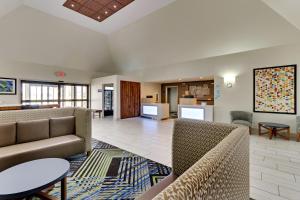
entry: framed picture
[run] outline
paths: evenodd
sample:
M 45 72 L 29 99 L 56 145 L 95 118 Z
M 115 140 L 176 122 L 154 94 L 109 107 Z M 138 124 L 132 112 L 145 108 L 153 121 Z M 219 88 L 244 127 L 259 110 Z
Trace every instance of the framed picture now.
M 17 85 L 17 81 L 16 79 L 8 78 L 1 78 L 0 76 L 0 95 L 16 95 Z
M 297 109 L 296 106 L 296 86 L 297 82 L 296 78 L 297 70 L 297 65 L 289 65 L 285 66 L 281 66 L 262 68 L 258 68 L 253 70 L 254 97 L 253 110 L 255 112 L 271 113 L 286 114 L 296 114 Z

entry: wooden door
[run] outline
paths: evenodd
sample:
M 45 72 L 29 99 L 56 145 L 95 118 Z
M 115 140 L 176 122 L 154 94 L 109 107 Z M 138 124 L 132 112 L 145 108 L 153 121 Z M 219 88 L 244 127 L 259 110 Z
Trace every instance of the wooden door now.
M 120 111 L 121 115 L 121 119 L 122 119 L 141 116 L 140 115 L 140 87 L 141 87 L 140 83 L 136 82 L 122 81 L 120 83 L 120 95 L 121 107 Z

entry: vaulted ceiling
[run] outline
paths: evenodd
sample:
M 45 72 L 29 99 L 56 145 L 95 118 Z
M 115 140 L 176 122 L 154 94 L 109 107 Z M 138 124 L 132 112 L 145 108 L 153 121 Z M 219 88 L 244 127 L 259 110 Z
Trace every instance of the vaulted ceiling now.
M 66 8 L 62 6 L 66 0 L 23 0 L 24 4 L 28 6 L 39 10 L 51 15 L 70 21 L 74 23 L 93 30 L 103 33 L 108 34 L 115 31 L 120 29 L 129 24 L 165 6 L 170 3 L 176 0 L 137 0 L 133 2 L 124 9 L 121 10 L 100 24 L 96 21 L 92 20 L 89 18 Z
M 0 0 L 0 59 L 10 59 L 27 62 L 38 63 L 50 66 L 60 66 L 84 70 L 117 73 L 130 70 L 141 70 L 146 68 L 159 67 L 176 63 L 211 57 L 300 42 L 300 17 L 299 12 L 300 4 L 298 0 L 211 0 L 137 0 L 102 22 L 98 22 L 62 6 L 65 0 Z

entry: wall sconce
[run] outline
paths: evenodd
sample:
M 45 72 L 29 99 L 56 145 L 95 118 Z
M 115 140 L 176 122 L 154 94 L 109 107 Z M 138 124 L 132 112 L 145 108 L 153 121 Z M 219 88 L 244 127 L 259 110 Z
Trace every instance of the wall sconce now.
M 235 75 L 231 74 L 228 74 L 224 76 L 224 84 L 227 86 L 225 87 L 231 88 L 235 82 L 236 78 Z

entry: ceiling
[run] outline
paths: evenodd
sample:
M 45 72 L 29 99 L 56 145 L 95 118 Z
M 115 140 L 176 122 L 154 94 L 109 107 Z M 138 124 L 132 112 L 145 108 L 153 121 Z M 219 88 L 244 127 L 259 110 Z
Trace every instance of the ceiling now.
M 136 0 L 126 7 L 110 17 L 106 20 L 100 23 L 78 13 L 66 8 L 62 6 L 65 2 L 65 0 L 23 0 L 24 4 L 28 6 L 39 10 L 57 17 L 70 21 L 74 23 L 91 29 L 102 33 L 107 34 L 111 33 L 120 29 L 131 23 L 132 23 L 145 16 L 165 6 L 170 3 L 174 2 L 176 0 Z
M 63 5 L 63 6 L 81 14 L 95 20 L 99 22 L 101 22 L 105 20 L 112 15 L 124 8 L 128 5 L 134 1 L 135 0 L 67 0 Z
M 24 3 L 20 0 L 1 0 L 0 3 L 0 17 L 1 17 L 16 9 L 18 7 Z
M 157 83 L 161 84 L 166 83 L 177 83 L 175 82 L 182 83 L 187 82 L 204 81 L 210 81 L 214 80 L 214 77 L 212 76 L 203 76 L 201 77 L 196 77 L 186 78 L 172 79 L 168 79 L 160 80 L 152 82 L 148 82 L 151 83 Z
M 119 73 L 125 71 L 140 70 L 158 67 L 170 66 L 190 61 L 260 49 L 300 42 L 300 0 L 294 0 L 187 0 L 136 0 L 125 8 L 100 23 L 62 6 L 65 0 L 0 0 L 0 58 L 4 57 L 10 59 L 27 62 L 38 63 L 49 66 L 60 66 L 83 70 Z
M 288 21 L 299 29 L 300 29 L 300 1 L 298 0 L 261 0 L 264 2 L 275 11 L 285 18 Z
M 196 0 L 182 1 L 179 0 L 135 22 L 124 28 L 109 35 L 109 43 L 113 58 L 120 70 L 139 70 L 147 68 L 170 66 L 178 63 L 195 60 L 231 54 L 298 42 L 300 41 L 300 32 L 297 28 L 276 12 L 260 0 L 228 0 L 224 1 L 216 0 Z

